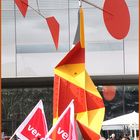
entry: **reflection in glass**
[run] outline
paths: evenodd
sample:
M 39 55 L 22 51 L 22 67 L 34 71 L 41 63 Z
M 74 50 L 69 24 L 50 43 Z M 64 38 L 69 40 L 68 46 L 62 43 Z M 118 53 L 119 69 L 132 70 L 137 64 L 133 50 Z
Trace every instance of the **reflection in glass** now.
M 126 114 L 134 111 L 138 112 L 138 87 L 136 86 L 116 86 L 115 96 L 111 99 L 113 100 L 107 100 L 104 93 L 103 93 L 104 91 L 103 90 L 104 86 L 99 86 L 98 88 L 104 101 L 106 111 L 105 114 L 105 120 L 106 120 L 119 116 L 123 114 Z M 109 92 L 108 93 L 111 97 L 111 92 Z M 108 87 L 109 89 L 109 86 Z
M 48 125 L 50 129 L 52 125 L 52 108 L 53 100 L 52 102 L 53 94 L 53 90 L 52 86 L 47 88 L 28 88 L 8 89 L 3 89 L 2 92 L 2 131 L 6 133 L 7 135 L 11 135 L 20 124 L 26 117 L 39 100 L 42 99 L 44 106 L 44 108 Z M 138 86 L 114 86 L 112 87 L 116 87 L 114 91 L 116 92 L 114 97 L 110 100 L 105 100 L 108 99 L 104 97 L 105 95 L 103 89 L 104 86 L 98 86 L 98 89 L 102 96 L 104 101 L 106 111 L 105 114 L 105 118 L 104 120 L 110 119 L 121 115 L 135 111 L 138 112 Z M 110 92 L 106 92 L 106 94 L 110 94 Z M 110 90 L 105 90 L 108 91 Z

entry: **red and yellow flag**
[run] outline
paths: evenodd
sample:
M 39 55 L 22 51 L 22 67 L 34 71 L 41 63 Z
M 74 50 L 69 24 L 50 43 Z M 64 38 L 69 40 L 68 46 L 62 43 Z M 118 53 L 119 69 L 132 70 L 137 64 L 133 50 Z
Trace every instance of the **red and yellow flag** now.
M 78 123 L 79 127 L 84 139 L 87 140 L 99 140 L 100 136 L 100 132 L 104 115 L 105 110 L 103 101 L 96 87 L 92 81 L 85 68 L 85 49 L 84 28 L 84 22 L 83 9 L 81 8 L 79 9 L 78 18 L 79 20 L 78 27 L 76 35 L 74 42 L 75 46 L 64 58 L 55 68 L 54 87 L 53 109 L 53 113 L 54 121 L 55 122 L 61 114 L 72 99 L 74 99 L 75 113 L 76 120 Z

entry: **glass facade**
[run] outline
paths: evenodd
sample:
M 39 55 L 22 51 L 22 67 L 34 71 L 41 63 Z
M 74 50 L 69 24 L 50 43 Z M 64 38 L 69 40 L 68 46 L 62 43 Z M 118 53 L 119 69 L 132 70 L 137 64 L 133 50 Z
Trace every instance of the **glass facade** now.
M 78 0 L 29 0 L 29 5 L 26 17 L 24 18 L 17 7 L 14 3 L 14 0 L 2 0 L 2 74 L 2 78 L 14 78 L 33 77 L 31 78 L 40 77 L 54 77 L 54 68 L 72 47 L 72 46 L 76 31 L 78 19 Z M 105 26 L 103 18 L 103 12 L 85 3 L 82 4 L 84 10 L 85 26 L 86 61 L 86 69 L 91 76 L 120 76 L 123 82 L 123 76 L 138 76 L 138 0 L 126 0 L 130 14 L 130 30 L 127 36 L 122 40 L 116 40 L 109 34 Z M 53 88 L 52 86 L 46 87 L 40 87 L 40 88 L 32 86 L 32 89 L 29 84 L 28 88 L 21 87 L 19 88 L 2 88 L 2 132 L 10 136 L 25 118 L 40 99 L 43 100 L 48 127 L 50 128 L 52 124 L 52 108 Z M 104 101 L 106 110 L 105 120 L 113 118 L 117 116 L 135 111 L 138 112 L 138 85 L 127 85 L 127 81 L 125 85 L 120 84 L 111 86 L 111 81 L 109 86 L 102 85 L 98 84 L 98 89 Z M 46 20 L 36 13 L 35 10 L 41 13 L 45 17 L 55 16 L 60 25 L 59 49 L 56 50 L 47 24 Z M 104 3 L 104 0 L 87 0 L 102 8 Z M 110 87 L 112 88 L 110 92 L 107 91 Z
M 2 0 L 2 66 L 2 77 L 6 78 L 9 77 L 22 77 L 39 76 L 43 77 L 47 75 L 48 76 L 53 76 L 53 69 L 57 64 L 71 48 L 74 38 L 76 32 L 78 16 L 77 17 L 79 7 L 78 0 L 36 0 L 29 0 L 29 5 L 26 17 L 24 18 L 15 4 L 13 0 Z M 90 75 L 115 75 L 134 74 L 138 74 L 138 0 L 126 0 L 130 13 L 130 17 L 131 21 L 130 26 L 130 30 L 128 34 L 124 40 L 117 40 L 112 37 L 108 32 L 105 26 L 103 19 L 103 12 L 83 2 L 84 13 L 85 17 L 85 30 L 86 52 L 86 62 L 88 71 Z M 33 8 L 39 12 L 45 17 L 55 16 L 58 21 L 60 25 L 59 49 L 56 51 L 46 20 L 36 13 L 32 8 Z M 102 8 L 103 6 L 103 0 L 88 0 Z M 54 59 L 50 65 L 50 57 Z
M 50 128 L 52 124 L 52 90 L 54 89 L 50 88 L 20 88 L 16 89 L 3 89 L 2 92 L 2 131 L 5 132 L 5 135 L 11 135 L 15 130 L 27 116 L 40 99 L 43 101 L 44 106 L 44 110 L 47 117 L 48 127 Z
M 7 135 L 11 135 L 20 124 L 26 117 L 28 114 L 37 103 L 40 99 L 42 99 L 46 116 L 46 118 L 49 129 L 52 125 L 52 106 L 53 90 L 52 86 L 47 88 L 25 88 L 7 89 L 3 89 L 2 92 L 2 112 L 3 110 L 2 117 L 2 131 Z M 135 111 L 138 112 L 138 86 L 136 85 L 127 85 L 123 86 L 114 86 L 115 88 L 114 94 L 113 98 L 108 100 L 107 96 L 111 94 L 110 92 L 106 92 L 106 96 L 103 92 L 104 92 L 104 87 L 110 88 L 109 87 L 111 86 L 98 86 L 98 89 L 102 96 L 104 101 L 106 111 L 105 114 L 105 120 L 109 119 L 125 114 Z

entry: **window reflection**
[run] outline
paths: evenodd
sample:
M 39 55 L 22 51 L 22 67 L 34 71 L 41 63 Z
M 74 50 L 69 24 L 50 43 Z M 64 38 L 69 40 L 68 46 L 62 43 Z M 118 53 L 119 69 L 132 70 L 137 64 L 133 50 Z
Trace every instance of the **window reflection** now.
M 8 89 L 3 89 L 2 92 L 2 112 L 3 110 L 2 117 L 2 131 L 6 133 L 6 135 L 11 135 L 20 124 L 25 118 L 41 98 L 42 100 L 44 105 L 44 109 L 46 116 L 46 117 L 49 129 L 50 128 L 52 124 L 52 106 L 53 90 L 52 86 L 47 88 L 28 88 Z M 105 114 L 105 120 L 113 118 L 117 116 L 135 111 L 138 112 L 138 86 L 133 86 L 135 85 L 129 86 L 116 86 L 112 85 L 114 86 L 98 86 L 98 89 L 102 96 L 104 101 L 106 111 Z M 114 98 L 109 98 L 112 96 Z M 110 88 L 109 90 L 106 88 Z
M 48 127 L 50 128 L 52 124 L 52 88 L 23 88 L 19 89 L 3 89 L 2 92 L 2 123 L 2 130 L 4 133 L 5 131 L 7 135 L 11 135 L 20 124 L 26 117 L 33 108 L 38 102 L 41 98 L 42 99 L 44 106 L 44 110 L 46 115 L 47 113 L 47 117 L 46 118 L 48 123 Z
M 138 112 L 138 87 L 133 85 L 133 86 L 114 86 L 115 89 L 113 89 L 114 91 L 110 91 L 110 90 L 108 90 L 108 93 L 106 92 L 106 95 L 104 94 L 105 91 L 104 91 L 104 86 L 98 86 L 98 88 L 101 94 L 101 95 L 103 97 L 104 103 L 105 104 L 105 109 L 107 110 L 105 111 L 105 120 L 107 120 L 121 115 L 120 115 L 129 113 L 135 111 Z M 106 88 L 110 88 L 110 86 L 105 86 Z M 111 97 L 110 96 L 113 96 L 113 98 L 111 99 Z M 108 100 L 108 99 L 111 99 L 111 100 Z M 114 92 L 113 94 L 112 92 Z M 107 97 L 109 98 L 107 99 Z M 112 87 L 112 86 L 111 86 Z

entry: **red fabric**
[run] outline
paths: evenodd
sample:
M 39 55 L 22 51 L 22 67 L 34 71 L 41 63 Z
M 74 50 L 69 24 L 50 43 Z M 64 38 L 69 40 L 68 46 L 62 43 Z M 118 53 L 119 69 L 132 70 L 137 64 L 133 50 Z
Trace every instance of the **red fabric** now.
M 53 39 L 56 49 L 58 48 L 59 32 L 59 24 L 55 18 L 56 17 L 51 16 L 53 17 L 50 17 L 46 18 L 46 20 L 48 25 Z
M 60 86 L 59 88 L 60 81 L 60 77 L 56 75 L 54 77 L 54 83 L 53 90 L 54 88 L 53 92 L 54 90 L 53 97 L 53 117 L 58 117 L 58 113 L 57 108 L 58 110 L 59 96 L 59 92 Z
M 59 123 L 55 128 L 55 129 L 52 133 L 49 138 L 52 138 L 54 140 L 62 140 L 63 138 L 62 137 L 64 134 L 65 133 L 67 138 L 66 139 L 70 136 L 66 134 L 69 134 L 69 129 L 71 129 L 70 122 L 70 108 L 65 115 L 62 120 L 61 119 Z
M 64 111 L 61 115 L 56 123 L 50 130 L 45 138 L 47 138 L 47 140 L 77 140 L 76 125 L 75 126 L 74 111 L 74 105 L 72 100 L 68 107 L 67 108 L 66 107 Z
M 69 52 L 56 67 L 61 66 L 65 64 L 74 64 L 81 63 L 85 63 L 85 48 L 81 48 L 81 45 L 79 41 L 75 46 L 70 52 L 70 54 Z
M 47 133 L 47 130 L 44 118 L 45 117 L 42 113 L 41 109 L 39 107 L 37 110 L 30 120 L 25 127 L 21 132 L 22 136 L 23 135 L 30 140 L 32 139 L 34 140 L 38 140 L 38 138 L 44 138 Z
M 104 107 L 104 104 L 102 99 L 94 95 L 75 85 L 56 75 L 55 74 L 54 91 L 54 109 L 53 107 L 54 112 L 53 112 L 54 117 L 57 117 L 57 113 L 59 117 L 64 110 L 69 102 L 73 99 L 74 99 L 75 103 L 75 113 L 84 112 L 84 111 L 88 111 Z M 59 108 L 59 111 L 57 112 L 57 108 Z
M 105 11 L 103 13 L 104 21 L 107 28 L 107 29 L 112 36 L 117 39 L 123 39 L 128 33 L 130 26 L 130 16 L 128 8 L 126 4 L 125 0 L 105 0 L 104 6 L 103 8 Z M 107 11 L 111 13 L 112 15 L 109 14 L 105 12 L 106 11 Z
M 14 0 L 18 8 L 24 17 L 26 16 L 27 9 L 28 7 L 28 0 Z
M 105 106 L 104 105 L 102 98 L 100 98 L 94 95 L 89 92 L 86 91 L 87 95 L 86 93 L 87 103 L 87 105 L 88 111 L 101 108 Z
M 78 122 L 79 127 L 82 135 L 84 139 L 85 140 L 99 140 L 100 139 L 100 135 L 99 135 L 93 131 L 90 130 L 90 129 L 83 125 Z

